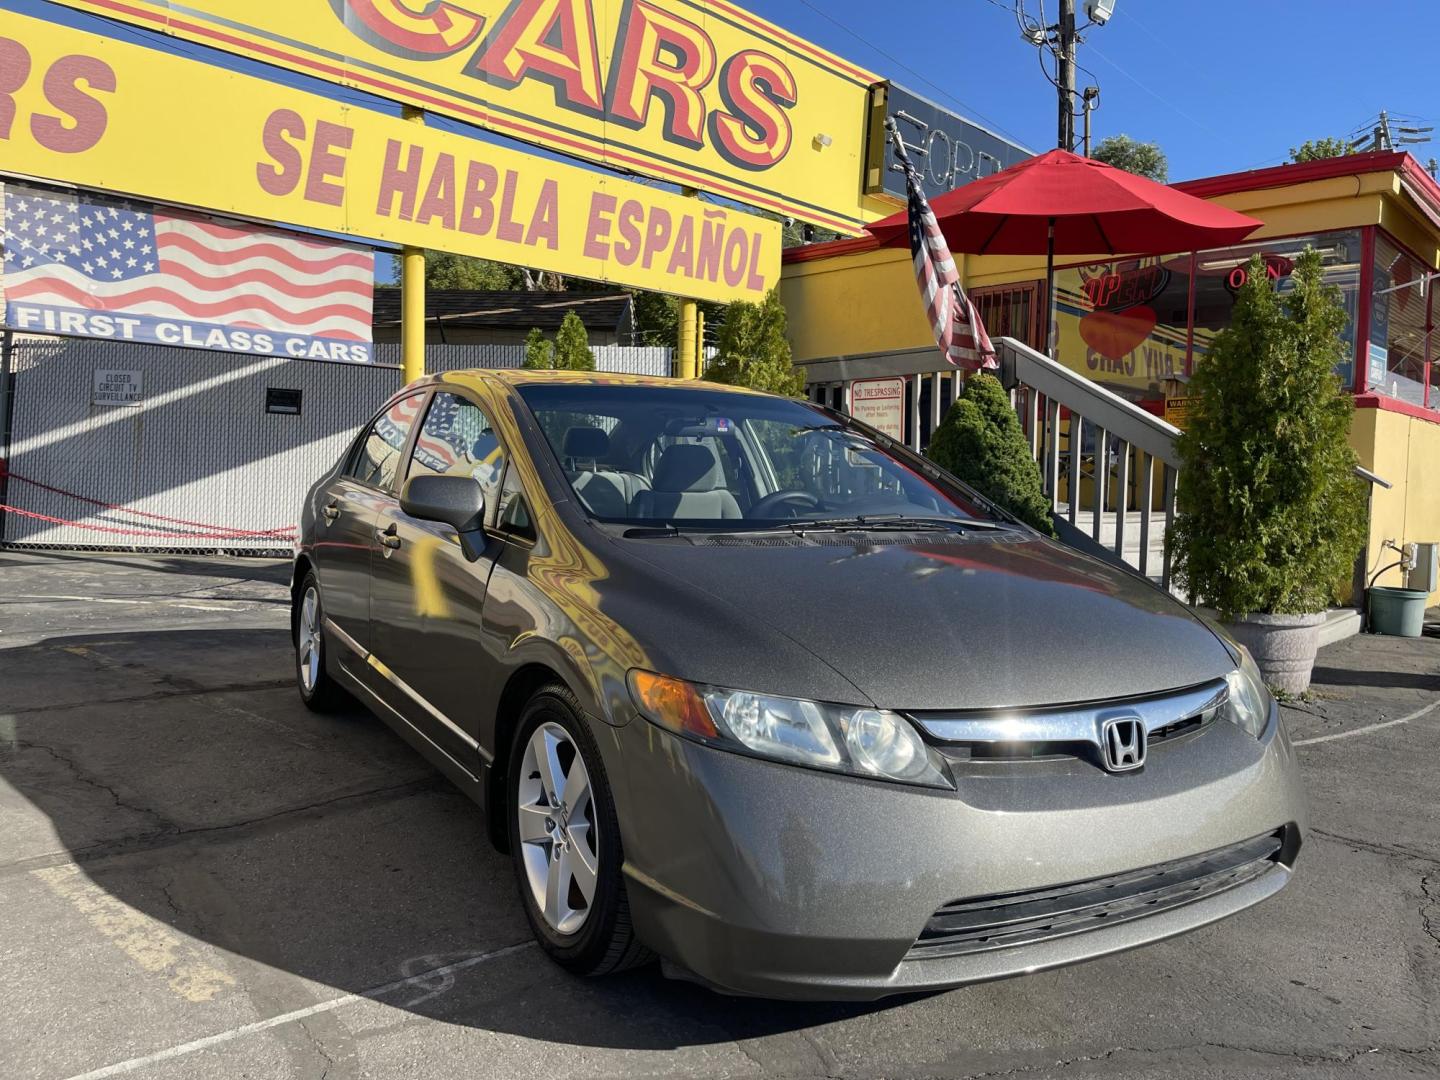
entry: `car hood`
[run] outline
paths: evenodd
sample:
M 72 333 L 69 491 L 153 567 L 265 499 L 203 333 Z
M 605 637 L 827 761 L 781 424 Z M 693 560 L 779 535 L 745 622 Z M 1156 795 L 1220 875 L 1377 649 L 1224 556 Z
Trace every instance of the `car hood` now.
M 788 535 L 743 537 L 698 533 L 661 540 L 620 540 L 630 555 L 733 606 L 767 631 L 778 632 L 824 661 L 877 706 L 895 709 L 1013 708 L 1144 695 L 1199 683 L 1225 674 L 1234 664 L 1222 641 L 1183 605 L 1136 576 L 1031 533 L 1007 532 L 953 534 L 810 534 L 804 541 Z M 764 691 L 746 671 L 735 671 L 728 685 Z

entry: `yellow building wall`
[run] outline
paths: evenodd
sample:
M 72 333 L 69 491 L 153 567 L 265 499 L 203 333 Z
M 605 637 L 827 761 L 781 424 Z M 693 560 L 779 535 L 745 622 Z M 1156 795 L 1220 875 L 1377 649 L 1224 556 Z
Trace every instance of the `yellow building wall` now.
M 886 249 L 786 265 L 778 289 L 787 313 L 790 339 L 796 361 L 923 347 L 934 343 L 915 280 L 908 248 Z
M 1399 554 L 1384 546 L 1387 539 L 1399 544 L 1440 540 L 1440 481 L 1437 477 L 1437 467 L 1440 463 L 1440 424 L 1391 411 L 1357 408 L 1350 432 L 1350 441 L 1363 466 L 1393 485 L 1392 489 L 1373 488 L 1367 581 L 1379 568 L 1397 560 Z M 1374 584 L 1404 587 L 1404 573 L 1395 567 L 1380 575 Z M 1430 595 L 1428 605 L 1440 604 L 1440 589 Z

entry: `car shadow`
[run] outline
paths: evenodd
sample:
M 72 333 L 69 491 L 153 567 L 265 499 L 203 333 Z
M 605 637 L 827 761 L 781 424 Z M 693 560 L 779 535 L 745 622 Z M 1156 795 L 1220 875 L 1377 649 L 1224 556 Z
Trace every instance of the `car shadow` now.
M 1327 686 L 1371 686 L 1389 688 L 1406 688 L 1424 690 L 1440 689 L 1440 675 L 1432 673 L 1338 668 L 1317 665 L 1312 671 L 1312 683 Z
M 223 628 L 63 635 L 0 652 L 7 687 L 0 726 L 0 778 L 29 801 L 22 813 L 49 825 L 60 844 L 0 839 L 0 874 L 52 881 L 58 845 L 88 881 L 129 907 L 173 928 L 206 963 L 229 973 L 216 992 L 256 996 L 246 979 L 266 967 L 444 1022 L 554 1042 L 621 1049 L 673 1049 L 792 1032 L 892 1007 L 906 998 L 871 1004 L 807 1004 L 729 997 L 663 976 L 657 964 L 600 980 L 575 978 L 554 965 L 532 945 L 508 858 L 487 846 L 481 812 L 379 721 L 358 707 L 330 717 L 310 713 L 277 677 L 289 674 L 290 646 L 285 630 Z M 40 904 L 58 902 L 35 884 Z M 275 1001 L 274 1014 L 295 1005 Z

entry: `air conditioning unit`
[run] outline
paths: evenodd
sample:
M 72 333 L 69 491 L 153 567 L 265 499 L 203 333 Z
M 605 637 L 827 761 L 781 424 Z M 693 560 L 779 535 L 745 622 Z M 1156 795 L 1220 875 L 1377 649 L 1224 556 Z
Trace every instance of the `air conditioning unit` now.
M 1416 554 L 1414 567 L 1407 572 L 1406 579 L 1407 588 L 1431 593 L 1440 588 L 1440 541 L 1415 544 Z
M 1114 13 L 1115 0 L 1086 0 L 1085 11 L 1088 19 L 1096 25 L 1104 25 Z

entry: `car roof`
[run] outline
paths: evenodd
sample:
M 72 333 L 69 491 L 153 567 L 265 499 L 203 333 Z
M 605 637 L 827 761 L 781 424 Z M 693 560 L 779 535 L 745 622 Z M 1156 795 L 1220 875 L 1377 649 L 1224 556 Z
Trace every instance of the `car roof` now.
M 699 380 L 680 380 L 672 377 L 593 371 L 574 371 L 476 368 L 447 371 L 434 376 L 437 382 L 467 385 L 478 389 L 479 384 L 487 382 L 515 388 L 537 385 L 587 385 L 611 387 L 627 386 L 678 389 L 705 389 L 731 393 L 765 396 L 775 396 L 747 388 Z

